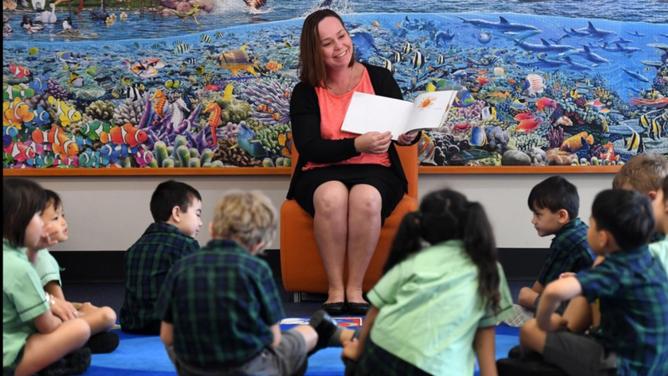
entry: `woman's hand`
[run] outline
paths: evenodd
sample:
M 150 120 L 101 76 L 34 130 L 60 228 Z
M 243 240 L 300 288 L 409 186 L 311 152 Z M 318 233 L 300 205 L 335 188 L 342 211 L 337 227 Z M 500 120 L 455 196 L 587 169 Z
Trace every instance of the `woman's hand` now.
M 419 131 L 412 131 L 400 135 L 397 142 L 401 145 L 408 145 L 412 144 L 415 140 L 416 136 L 418 135 Z
M 355 148 L 358 152 L 363 153 L 368 153 L 379 154 L 387 152 L 392 140 L 391 138 L 391 134 L 389 131 L 385 132 L 377 132 L 368 132 L 355 138 Z

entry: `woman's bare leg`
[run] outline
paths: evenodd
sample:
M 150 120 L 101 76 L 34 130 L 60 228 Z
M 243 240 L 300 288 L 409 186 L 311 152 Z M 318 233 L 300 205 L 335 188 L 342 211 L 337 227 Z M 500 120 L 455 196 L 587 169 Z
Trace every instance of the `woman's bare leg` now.
M 378 242 L 381 228 L 381 217 L 382 199 L 380 194 L 375 187 L 365 184 L 352 186 L 348 200 L 348 278 L 346 288 L 346 297 L 348 302 L 364 302 L 362 295 L 363 279 Z
M 74 350 L 82 347 L 86 342 L 90 335 L 90 330 L 89 326 L 83 319 L 77 318 L 62 323 L 57 329 L 50 333 L 46 334 L 37 333 L 30 336 L 25 344 L 23 355 L 15 371 L 15 376 L 32 375 L 48 366 Z
M 343 277 L 347 235 L 348 207 L 348 188 L 339 181 L 329 181 L 319 186 L 314 193 L 313 199 L 315 208 L 314 223 L 314 234 L 327 276 L 328 282 L 328 297 L 325 303 L 343 302 L 345 297 L 344 292 Z

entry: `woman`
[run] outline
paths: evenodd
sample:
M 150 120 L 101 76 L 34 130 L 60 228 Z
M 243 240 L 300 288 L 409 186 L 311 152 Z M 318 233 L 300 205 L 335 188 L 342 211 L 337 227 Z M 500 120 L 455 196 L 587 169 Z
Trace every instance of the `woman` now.
M 339 15 L 329 9 L 321 9 L 308 16 L 304 22 L 300 43 L 300 83 L 295 86 L 291 98 L 290 111 L 293 138 L 300 155 L 287 196 L 296 200 L 302 208 L 314 216 L 314 233 L 328 278 L 328 297 L 322 307 L 331 314 L 341 314 L 346 310 L 354 314 L 365 314 L 369 306 L 362 296 L 362 284 L 364 275 L 378 241 L 382 222 L 392 211 L 407 190 L 407 183 L 390 132 L 373 132 L 357 135 L 344 132 L 340 129 L 353 93 L 356 91 L 402 99 L 401 91 L 390 72 L 382 68 L 355 62 L 352 41 Z M 408 145 L 418 141 L 418 132 L 412 132 L 399 136 L 398 144 Z M 346 253 L 348 262 L 348 278 L 344 286 L 343 275 Z

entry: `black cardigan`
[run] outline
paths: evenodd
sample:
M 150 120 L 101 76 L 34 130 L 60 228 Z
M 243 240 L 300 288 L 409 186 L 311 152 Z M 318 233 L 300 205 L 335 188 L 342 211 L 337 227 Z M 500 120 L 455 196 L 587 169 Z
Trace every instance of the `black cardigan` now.
M 288 200 L 293 198 L 295 182 L 300 178 L 304 165 L 309 161 L 317 163 L 335 163 L 359 155 L 354 146 L 354 138 L 335 140 L 326 140 L 321 138 L 320 113 L 317 95 L 314 87 L 300 81 L 293 90 L 290 102 L 290 115 L 293 140 L 299 154 L 299 159 L 293 174 L 287 196 Z M 364 64 L 369 74 L 375 94 L 392 98 L 403 99 L 401 91 L 389 70 L 380 67 Z M 403 169 L 393 142 L 388 150 L 392 170 L 400 179 L 404 192 L 407 192 L 407 183 Z M 416 143 L 420 137 L 416 137 Z

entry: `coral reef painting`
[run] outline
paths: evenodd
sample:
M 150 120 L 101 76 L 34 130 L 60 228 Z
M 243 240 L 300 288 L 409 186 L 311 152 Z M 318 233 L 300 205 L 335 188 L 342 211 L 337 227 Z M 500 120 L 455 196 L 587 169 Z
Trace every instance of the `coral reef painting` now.
M 641 11 L 630 13 L 614 8 L 601 12 L 607 1 L 478 2 L 474 10 L 466 1 L 441 2 L 375 1 L 320 1 L 308 4 L 302 2 L 210 0 L 162 0 L 149 6 L 134 2 L 100 3 L 34 0 L 3 0 L 3 169 L 59 168 L 270 167 L 289 167 L 291 140 L 289 112 L 290 91 L 298 81 L 299 36 L 304 15 L 320 7 L 331 7 L 342 14 L 356 47 L 356 58 L 391 70 L 408 101 L 424 91 L 457 90 L 457 98 L 443 126 L 425 133 L 419 143 L 421 166 L 582 165 L 619 165 L 637 153 L 668 153 L 668 11 L 652 1 L 637 1 Z

